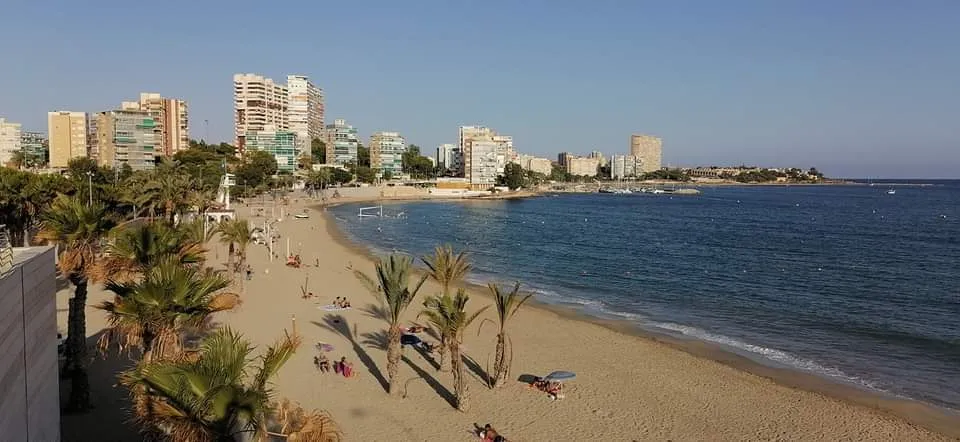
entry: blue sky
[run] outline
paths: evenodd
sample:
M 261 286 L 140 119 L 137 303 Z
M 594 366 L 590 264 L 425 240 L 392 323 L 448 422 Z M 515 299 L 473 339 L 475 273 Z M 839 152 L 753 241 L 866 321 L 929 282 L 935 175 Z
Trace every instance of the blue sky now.
M 5 41 L 0 74 L 0 116 L 43 131 L 48 110 L 102 111 L 149 91 L 189 100 L 193 138 L 232 139 L 232 74 L 253 71 L 281 80 L 289 73 L 307 74 L 326 92 L 327 122 L 344 117 L 366 137 L 376 130 L 397 130 L 431 154 L 438 143 L 455 142 L 457 125 L 481 123 L 511 135 L 520 151 L 554 157 L 558 151 L 625 153 L 632 132 L 655 134 L 664 138 L 664 162 L 669 165 L 740 164 L 815 166 L 835 177 L 960 177 L 960 2 L 947 0 L 893 1 L 581 1 L 307 1 L 261 2 L 212 0 L 141 2 L 105 0 L 90 2 L 7 0 L 0 21 L 0 41 Z

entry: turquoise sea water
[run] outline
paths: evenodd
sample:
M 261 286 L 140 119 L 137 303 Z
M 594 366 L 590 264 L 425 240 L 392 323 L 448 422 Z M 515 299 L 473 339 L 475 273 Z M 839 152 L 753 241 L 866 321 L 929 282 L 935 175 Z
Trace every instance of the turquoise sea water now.
M 471 278 L 475 282 L 519 280 L 542 301 L 572 306 L 587 314 L 629 321 L 649 330 L 712 342 L 762 362 L 818 374 L 842 382 L 955 409 L 960 408 L 960 238 L 960 182 L 940 182 L 930 187 L 897 187 L 896 195 L 887 195 L 887 186 L 729 187 L 704 189 L 700 197 L 592 194 L 568 195 L 513 201 L 453 202 L 417 202 L 384 206 L 384 217 L 357 217 L 357 206 L 347 205 L 331 209 L 347 236 L 379 253 L 397 251 L 421 256 L 443 242 L 469 251 L 477 269 Z

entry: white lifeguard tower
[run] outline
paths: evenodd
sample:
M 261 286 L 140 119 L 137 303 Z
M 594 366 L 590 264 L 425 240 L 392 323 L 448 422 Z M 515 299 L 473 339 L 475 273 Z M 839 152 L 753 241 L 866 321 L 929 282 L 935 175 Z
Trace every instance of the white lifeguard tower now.
M 226 172 L 221 178 L 217 194 L 216 201 L 221 207 L 217 209 L 206 211 L 206 220 L 218 223 L 224 219 L 234 219 L 236 216 L 235 211 L 231 209 L 230 198 L 230 188 L 236 185 L 235 175 Z

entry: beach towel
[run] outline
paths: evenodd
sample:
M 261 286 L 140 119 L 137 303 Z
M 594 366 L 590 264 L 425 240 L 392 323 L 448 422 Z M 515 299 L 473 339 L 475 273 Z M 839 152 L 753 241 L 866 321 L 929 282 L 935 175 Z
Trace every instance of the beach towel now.
M 333 305 L 322 305 L 324 306 L 320 306 L 316 307 L 325 311 L 331 312 L 347 310 L 352 309 L 349 307 L 341 307 Z

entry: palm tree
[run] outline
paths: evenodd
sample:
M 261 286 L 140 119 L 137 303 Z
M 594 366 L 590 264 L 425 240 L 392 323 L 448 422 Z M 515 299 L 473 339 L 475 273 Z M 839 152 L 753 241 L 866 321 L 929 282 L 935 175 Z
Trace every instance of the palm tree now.
M 121 376 L 121 382 L 136 391 L 143 391 L 145 397 L 137 398 L 134 405 L 135 419 L 157 433 L 178 441 L 203 442 L 233 441 L 246 434 L 259 438 L 266 434 L 273 392 L 268 383 L 291 357 L 300 343 L 299 337 L 287 335 L 260 356 L 258 366 L 253 365 L 251 344 L 229 328 L 222 328 L 205 339 L 197 358 L 174 361 L 160 361 L 141 364 Z
M 179 264 L 197 264 L 203 262 L 205 256 L 204 241 L 198 241 L 190 235 L 192 231 L 179 228 L 175 229 L 164 222 L 153 221 L 145 223 L 138 222 L 133 226 L 114 231 L 112 241 L 106 245 L 103 258 L 97 267 L 98 279 L 120 282 L 131 281 L 142 275 L 168 257 L 175 257 Z
M 523 295 L 520 291 L 520 284 L 518 281 L 510 292 L 493 283 L 487 285 L 495 301 L 499 326 L 497 337 L 497 342 L 494 366 L 494 373 L 491 380 L 492 387 L 499 387 L 509 377 L 512 361 L 512 341 L 507 334 L 507 324 L 520 308 L 525 303 L 533 296 L 529 293 Z
M 380 258 L 376 265 L 376 280 L 370 277 L 359 270 L 354 270 L 355 276 L 376 296 L 381 300 L 385 313 L 385 319 L 388 324 L 387 363 L 387 370 L 389 382 L 389 394 L 394 395 L 399 394 L 399 381 L 395 383 L 401 356 L 401 339 L 400 317 L 416 296 L 426 279 L 426 275 L 422 276 L 416 283 L 411 291 L 408 285 L 412 269 L 412 259 L 405 256 L 391 255 L 385 258 Z
M 433 256 L 425 256 L 420 259 L 426 266 L 429 277 L 441 285 L 441 294 L 449 296 L 451 287 L 463 280 L 472 267 L 468 260 L 466 252 L 455 253 L 450 245 L 436 247 Z M 440 333 L 441 340 L 440 353 L 440 371 L 450 371 L 450 366 L 446 350 L 447 337 Z
M 467 314 L 465 310 L 469 297 L 464 289 L 459 289 L 455 296 L 443 295 L 436 297 L 432 297 L 424 304 L 426 308 L 420 314 L 426 317 L 430 324 L 448 337 L 448 344 L 452 362 L 452 369 L 454 380 L 454 395 L 456 399 L 456 408 L 461 411 L 467 411 L 469 407 L 469 390 L 465 381 L 461 351 L 462 338 L 465 330 L 479 315 L 490 306 L 485 306 L 472 314 Z
M 68 316 L 68 332 L 65 351 L 66 355 L 65 371 L 70 374 L 72 384 L 68 409 L 79 411 L 89 409 L 89 384 L 85 367 L 86 345 L 85 308 L 87 296 L 88 272 L 95 267 L 101 239 L 109 230 L 113 223 L 106 215 L 105 207 L 99 203 L 89 205 L 77 199 L 61 195 L 53 203 L 48 211 L 42 214 L 41 226 L 36 238 L 59 244 L 60 254 L 58 264 L 60 272 L 76 287 L 74 295 L 69 301 Z
M 149 363 L 157 356 L 161 359 L 179 354 L 181 348 L 180 335 L 185 328 L 197 328 L 205 326 L 212 313 L 231 309 L 240 303 L 236 294 L 218 292 L 229 285 L 229 280 L 213 269 L 184 266 L 177 256 L 171 255 L 152 265 L 141 282 L 109 280 L 104 287 L 115 294 L 114 301 L 105 301 L 95 307 L 107 312 L 109 327 L 100 340 L 101 349 L 116 344 L 122 349 L 136 347 L 143 351 L 142 361 Z
M 228 260 L 231 271 L 236 272 L 243 268 L 246 256 L 246 249 L 252 240 L 252 233 L 247 219 L 234 219 L 236 220 L 225 219 L 220 223 L 216 229 L 220 236 L 220 242 L 228 245 L 229 249 Z M 234 267 L 234 255 L 238 256 L 238 262 Z

